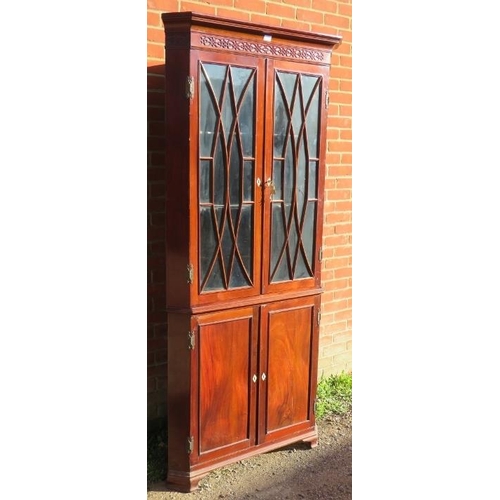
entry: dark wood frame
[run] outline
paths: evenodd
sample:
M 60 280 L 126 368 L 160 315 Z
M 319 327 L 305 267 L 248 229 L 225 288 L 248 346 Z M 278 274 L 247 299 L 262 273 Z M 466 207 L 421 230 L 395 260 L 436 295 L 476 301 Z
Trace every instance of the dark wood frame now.
M 323 198 L 325 167 L 328 80 L 331 51 L 341 42 L 341 37 L 248 23 L 188 12 L 163 14 L 166 45 L 166 69 L 167 245 L 166 255 L 167 267 L 166 303 L 168 319 L 168 487 L 182 491 L 194 491 L 202 477 L 215 468 L 298 441 L 317 445 L 317 433 L 314 416 L 314 402 L 316 393 L 321 287 L 320 249 L 322 238 Z M 263 131 L 255 136 L 255 176 L 262 180 L 262 189 L 255 189 L 254 209 L 255 230 L 253 236 L 254 260 L 254 281 L 251 287 L 205 293 L 199 293 L 198 272 L 199 255 L 198 194 L 198 73 L 200 60 L 256 68 L 256 122 Z M 272 149 L 274 69 L 297 73 L 317 75 L 321 78 L 318 186 L 317 209 L 314 238 L 314 275 L 310 278 L 269 284 L 268 263 L 270 232 L 270 191 L 264 182 L 271 176 L 273 161 Z M 296 382 L 289 389 L 277 375 L 285 372 Z M 288 392 L 299 402 L 287 406 Z

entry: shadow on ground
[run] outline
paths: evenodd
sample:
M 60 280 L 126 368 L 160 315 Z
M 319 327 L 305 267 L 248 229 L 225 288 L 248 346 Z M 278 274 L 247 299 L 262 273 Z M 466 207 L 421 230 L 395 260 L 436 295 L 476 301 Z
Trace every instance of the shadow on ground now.
M 182 499 L 187 500 L 194 498 L 202 500 L 223 499 L 257 499 L 266 500 L 277 499 L 282 500 L 303 498 L 309 500 L 352 500 L 352 420 L 350 415 L 332 417 L 329 421 L 322 421 L 318 426 L 320 443 L 318 447 L 311 449 L 301 443 L 251 458 L 211 472 L 201 482 L 197 491 L 190 493 L 169 492 L 164 482 L 153 485 L 148 493 L 148 500 Z

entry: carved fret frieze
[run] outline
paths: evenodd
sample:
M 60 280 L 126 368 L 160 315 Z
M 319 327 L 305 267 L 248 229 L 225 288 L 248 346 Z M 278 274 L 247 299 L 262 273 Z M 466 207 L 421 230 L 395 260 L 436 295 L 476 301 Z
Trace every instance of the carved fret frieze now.
M 201 45 L 207 47 L 246 52 L 267 55 L 301 59 L 309 61 L 323 61 L 325 58 L 325 53 L 321 51 L 307 48 L 256 42 L 252 41 L 209 35 L 203 35 L 199 37 Z

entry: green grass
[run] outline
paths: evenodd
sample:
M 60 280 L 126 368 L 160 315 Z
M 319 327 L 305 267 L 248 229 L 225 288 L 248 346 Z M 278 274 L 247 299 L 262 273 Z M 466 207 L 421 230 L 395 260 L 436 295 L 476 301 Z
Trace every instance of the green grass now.
M 348 413 L 352 408 L 352 374 L 342 372 L 341 374 L 333 375 L 326 378 L 322 378 L 318 384 L 317 391 L 316 418 L 320 420 L 330 415 L 339 414 L 337 415 Z
M 319 420 L 323 419 L 332 414 L 343 414 L 349 412 L 352 407 L 352 374 L 341 373 L 320 380 L 317 389 L 316 418 Z M 149 484 L 165 480 L 167 472 L 166 469 L 167 433 L 165 425 L 164 425 L 148 433 L 147 448 L 147 483 Z

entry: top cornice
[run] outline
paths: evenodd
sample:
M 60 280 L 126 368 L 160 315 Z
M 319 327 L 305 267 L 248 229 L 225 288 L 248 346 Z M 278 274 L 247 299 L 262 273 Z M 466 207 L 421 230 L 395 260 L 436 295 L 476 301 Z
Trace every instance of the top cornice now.
M 194 12 L 171 12 L 162 14 L 162 19 L 166 31 L 173 28 L 180 29 L 187 29 L 198 26 L 203 27 L 207 27 L 219 30 L 228 30 L 236 32 L 265 37 L 266 36 L 297 42 L 314 44 L 328 48 L 333 49 L 340 45 L 342 40 L 342 35 L 332 35 L 267 25 L 259 23 L 246 22 L 237 20 L 202 14 Z

